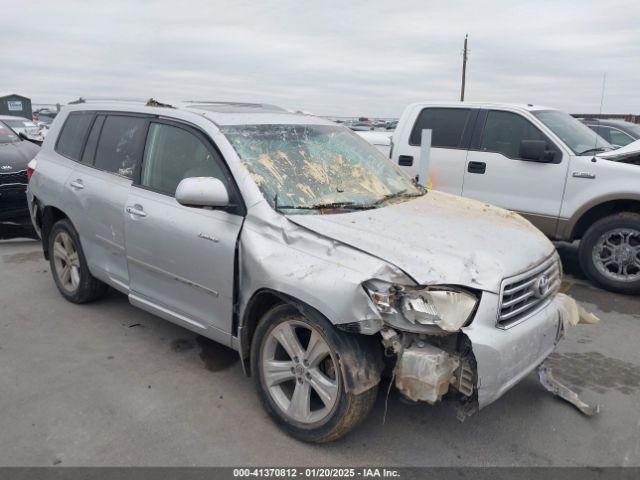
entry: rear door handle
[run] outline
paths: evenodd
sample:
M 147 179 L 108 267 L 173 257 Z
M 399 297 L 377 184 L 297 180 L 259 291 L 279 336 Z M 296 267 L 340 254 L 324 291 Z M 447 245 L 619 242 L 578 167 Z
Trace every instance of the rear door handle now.
M 470 161 L 468 165 L 467 171 L 470 173 L 479 174 L 484 174 L 486 171 L 486 162 Z
M 146 217 L 147 215 L 144 211 L 140 205 L 136 205 L 132 206 L 127 206 L 126 208 L 126 212 L 132 215 L 139 217 Z
M 413 164 L 413 156 L 401 155 L 400 155 L 398 159 L 398 164 L 401 166 L 412 166 Z
M 76 179 L 75 181 L 71 181 L 69 185 L 72 188 L 75 190 L 81 190 L 85 188 L 81 179 Z

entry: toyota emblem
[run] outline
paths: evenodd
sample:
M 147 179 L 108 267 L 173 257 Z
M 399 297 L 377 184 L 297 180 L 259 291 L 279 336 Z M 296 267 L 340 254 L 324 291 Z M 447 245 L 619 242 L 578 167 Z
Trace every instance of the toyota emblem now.
M 539 298 L 543 297 L 549 292 L 550 286 L 550 279 L 546 274 L 542 274 L 536 281 L 534 287 L 534 295 Z

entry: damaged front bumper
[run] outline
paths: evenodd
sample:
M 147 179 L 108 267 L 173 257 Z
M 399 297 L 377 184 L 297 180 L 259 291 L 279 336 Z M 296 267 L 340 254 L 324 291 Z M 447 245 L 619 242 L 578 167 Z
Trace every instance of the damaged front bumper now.
M 498 328 L 496 318 L 499 300 L 497 295 L 484 293 L 480 302 L 473 322 L 455 336 L 420 336 L 401 334 L 396 338 L 388 331 L 383 334 L 384 344 L 398 355 L 395 376 L 395 385 L 405 397 L 415 401 L 423 401 L 432 404 L 440 400 L 451 388 L 459 393 L 469 414 L 492 403 L 527 375 L 543 364 L 544 360 L 551 354 L 562 337 L 567 326 L 577 324 L 583 316 L 586 322 L 593 319 L 584 314 L 574 300 L 559 293 L 543 306 L 530 314 L 522 321 L 508 329 Z M 579 407 L 579 401 L 570 401 L 575 394 L 557 382 L 541 367 L 541 380 L 546 388 Z M 583 411 L 593 411 L 585 403 Z

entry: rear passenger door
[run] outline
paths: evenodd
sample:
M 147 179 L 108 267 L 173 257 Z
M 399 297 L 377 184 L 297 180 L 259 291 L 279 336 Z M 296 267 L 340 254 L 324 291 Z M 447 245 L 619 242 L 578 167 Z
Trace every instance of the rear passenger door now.
M 68 187 L 75 197 L 75 207 L 80 211 L 76 214 L 80 236 L 90 269 L 95 276 L 106 281 L 123 292 L 128 292 L 129 280 L 125 251 L 124 209 L 134 172 L 141 160 L 148 123 L 148 118 L 139 115 L 119 113 L 102 113 L 98 112 L 92 124 L 80 162 L 76 166 L 68 181 Z
M 131 286 L 130 303 L 229 345 L 233 307 L 236 243 L 243 220 L 240 196 L 221 156 L 210 140 L 198 130 L 187 125 L 163 120 L 155 120 L 150 124 L 139 180 L 131 187 L 126 205 L 126 246 Z M 231 201 L 236 207 L 224 209 L 186 207 L 178 203 L 174 197 L 177 186 L 182 179 L 190 177 L 214 177 L 220 179 L 227 187 Z
M 563 158 L 562 151 L 529 119 L 519 113 L 499 110 L 484 110 L 479 114 L 478 123 L 467 158 L 463 192 L 463 196 L 483 201 L 524 214 L 533 223 L 544 232 L 550 235 L 554 235 L 563 195 L 568 161 Z M 521 140 L 542 140 L 547 142 L 547 149 L 555 151 L 554 163 L 543 163 L 520 159 L 519 154 Z
M 432 129 L 432 137 L 430 159 L 429 180 L 434 189 L 458 195 L 462 194 L 464 174 L 468 146 L 477 109 L 459 108 L 426 107 L 420 111 L 407 139 L 399 139 L 399 145 L 403 145 L 398 158 L 398 164 L 403 167 L 408 167 L 408 172 L 412 175 L 418 174 L 418 164 L 420 159 L 422 129 Z

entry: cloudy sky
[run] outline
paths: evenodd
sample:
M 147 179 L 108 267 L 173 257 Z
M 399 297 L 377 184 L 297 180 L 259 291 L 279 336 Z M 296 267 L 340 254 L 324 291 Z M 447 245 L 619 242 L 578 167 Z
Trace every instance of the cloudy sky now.
M 163 101 L 173 99 L 203 99 L 268 102 L 325 115 L 397 116 L 410 101 L 459 99 L 462 40 L 468 31 L 470 43 L 466 99 L 472 101 L 522 102 L 555 106 L 575 113 L 598 112 L 604 71 L 606 75 L 604 113 L 640 113 L 640 3 L 636 1 L 512 1 L 474 2 L 389 0 L 385 1 L 206 1 L 54 1 L 32 0 L 3 2 L 0 23 L 0 89 L 30 96 L 35 103 L 64 102 L 83 96 L 155 97 Z

